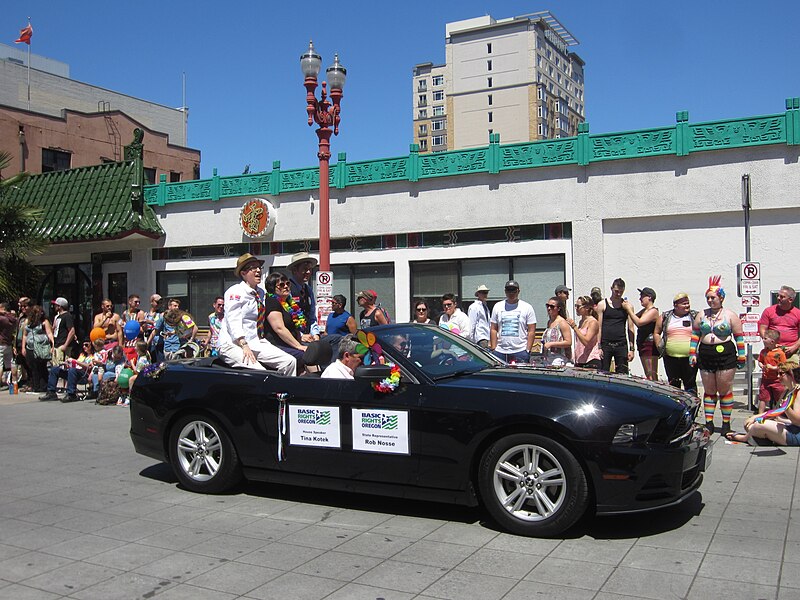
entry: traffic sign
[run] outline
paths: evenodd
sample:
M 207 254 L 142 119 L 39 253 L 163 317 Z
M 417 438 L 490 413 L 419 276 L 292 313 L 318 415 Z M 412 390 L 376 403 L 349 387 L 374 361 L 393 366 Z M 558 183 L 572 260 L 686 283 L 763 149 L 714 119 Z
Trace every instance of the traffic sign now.
M 753 296 L 747 295 L 741 297 L 741 303 L 743 307 L 760 307 L 760 297 L 756 295 Z
M 760 263 L 749 261 L 747 262 L 742 262 L 737 265 L 737 292 L 740 297 L 747 296 L 757 296 L 761 294 L 760 281 Z
M 740 318 L 742 325 L 742 329 L 744 338 L 744 342 L 749 344 L 758 343 L 762 341 L 758 331 L 758 322 L 760 318 L 760 313 L 751 312 L 749 313 L 740 313 Z
M 333 271 L 317 271 L 316 276 L 315 297 L 319 302 L 319 298 L 331 297 L 333 294 Z

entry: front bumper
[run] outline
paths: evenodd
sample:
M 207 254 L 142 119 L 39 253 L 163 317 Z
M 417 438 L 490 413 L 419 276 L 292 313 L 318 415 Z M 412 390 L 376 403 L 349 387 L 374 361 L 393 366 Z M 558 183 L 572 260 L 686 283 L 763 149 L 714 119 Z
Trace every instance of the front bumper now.
M 704 427 L 694 424 L 689 435 L 679 442 L 668 445 L 654 445 L 648 444 L 612 446 L 595 457 L 593 477 L 595 485 L 597 514 L 615 514 L 645 511 L 677 504 L 693 494 L 701 485 L 704 471 L 711 465 L 711 446 L 709 442 L 710 435 Z

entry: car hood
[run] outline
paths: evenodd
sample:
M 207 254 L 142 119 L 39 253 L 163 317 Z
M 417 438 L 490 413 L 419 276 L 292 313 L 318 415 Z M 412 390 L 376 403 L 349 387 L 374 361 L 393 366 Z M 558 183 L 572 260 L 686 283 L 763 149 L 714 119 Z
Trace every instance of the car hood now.
M 576 398 L 585 398 L 589 396 L 614 396 L 638 403 L 656 405 L 673 410 L 677 405 L 694 408 L 699 402 L 696 397 L 665 383 L 649 381 L 643 378 L 599 372 L 594 370 L 571 367 L 557 368 L 546 368 L 523 366 L 502 366 L 484 369 L 478 372 L 457 377 L 451 380 L 459 386 L 499 389 L 517 393 L 546 394 L 553 397 Z

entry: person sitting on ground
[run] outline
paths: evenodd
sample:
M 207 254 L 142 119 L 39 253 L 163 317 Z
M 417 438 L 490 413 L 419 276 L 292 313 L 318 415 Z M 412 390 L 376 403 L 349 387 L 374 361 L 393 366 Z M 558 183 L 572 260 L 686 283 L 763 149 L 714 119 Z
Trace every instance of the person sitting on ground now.
M 150 358 L 148 352 L 148 346 L 146 342 L 140 341 L 136 345 L 136 349 L 137 355 L 134 362 L 131 365 L 131 369 L 134 374 L 129 379 L 129 389 L 131 391 L 140 372 L 147 366 L 151 364 Z
M 81 398 L 77 397 L 77 384 L 82 383 L 88 383 L 91 371 L 92 357 L 90 341 L 85 341 L 82 346 L 82 351 L 77 359 L 66 358 L 62 364 L 51 367 L 49 371 L 47 390 L 45 394 L 39 397 L 39 401 L 53 401 L 59 399 L 56 392 L 58 379 L 67 379 L 66 394 L 60 401 L 65 403 L 77 401 Z
M 780 407 L 750 417 L 744 422 L 745 433 L 726 432 L 725 437 L 730 441 L 758 444 L 757 440 L 767 440 L 775 444 L 785 446 L 800 446 L 800 404 L 798 404 L 798 396 L 800 389 L 797 382 L 800 381 L 800 369 L 797 361 L 787 361 L 780 364 L 778 368 L 785 391 Z
M 165 360 L 173 360 L 181 357 L 178 353 L 182 345 L 189 342 L 193 342 L 197 334 L 198 329 L 190 314 L 181 310 L 177 304 L 170 300 L 169 308 L 159 319 L 148 341 L 149 345 L 155 335 L 159 334 L 164 340 L 164 348 Z
M 121 371 L 128 364 L 125 355 L 121 346 L 118 345 L 111 349 L 110 355 L 105 365 L 105 370 L 102 376 L 102 382 L 116 379 Z
M 354 371 L 362 362 L 364 356 L 357 352 L 358 341 L 353 335 L 349 334 L 342 337 L 338 349 L 338 355 L 337 360 L 330 364 L 323 372 L 321 378 L 344 379 L 354 379 Z
M 283 375 L 293 376 L 297 373 L 296 359 L 269 342 L 265 337 L 266 322 L 265 295 L 264 289 L 260 286 L 264 261 L 247 253 L 239 257 L 234 273 L 241 281 L 227 289 L 224 295 L 225 300 L 223 324 L 220 331 L 220 358 L 230 366 L 261 370 L 268 368 L 276 369 Z
M 758 396 L 758 412 L 761 413 L 768 409 L 776 408 L 785 391 L 781 383 L 781 376 L 779 372 L 779 365 L 787 361 L 787 357 L 783 349 L 778 344 L 781 333 L 777 330 L 771 329 L 764 332 L 763 340 L 764 346 L 757 359 L 762 369 L 762 373 Z

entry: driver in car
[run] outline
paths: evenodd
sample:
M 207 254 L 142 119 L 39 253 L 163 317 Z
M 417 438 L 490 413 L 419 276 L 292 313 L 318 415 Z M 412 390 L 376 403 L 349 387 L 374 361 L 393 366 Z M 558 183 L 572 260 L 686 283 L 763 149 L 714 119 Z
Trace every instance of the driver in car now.
M 330 364 L 322 373 L 321 378 L 342 379 L 354 379 L 354 371 L 363 362 L 363 356 L 357 352 L 358 341 L 353 335 L 346 335 L 341 340 L 338 347 L 338 355 L 337 360 Z

